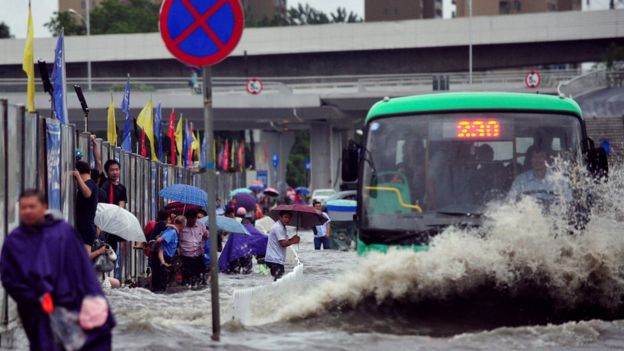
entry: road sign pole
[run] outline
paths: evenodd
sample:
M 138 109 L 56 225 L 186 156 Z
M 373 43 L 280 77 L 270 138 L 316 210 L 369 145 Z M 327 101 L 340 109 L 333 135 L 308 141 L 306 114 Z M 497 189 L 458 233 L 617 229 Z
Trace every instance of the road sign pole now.
M 210 230 L 211 286 L 212 316 L 212 340 L 216 341 L 220 341 L 220 314 L 217 253 L 218 237 L 218 231 L 216 225 L 216 185 L 215 162 L 213 153 L 214 143 L 214 128 L 211 74 L 211 66 L 203 67 L 203 79 L 204 129 L 206 141 L 204 150 L 203 151 L 207 162 L 206 166 L 207 178 L 208 211 Z

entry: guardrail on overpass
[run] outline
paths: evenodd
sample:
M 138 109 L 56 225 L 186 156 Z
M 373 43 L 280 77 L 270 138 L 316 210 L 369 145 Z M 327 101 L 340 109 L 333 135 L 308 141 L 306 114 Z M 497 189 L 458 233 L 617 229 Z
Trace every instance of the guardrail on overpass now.
M 262 78 L 264 85 L 263 94 L 309 94 L 330 95 L 353 94 L 360 95 L 384 93 L 390 95 L 399 95 L 404 92 L 422 91 L 423 93 L 432 91 L 435 77 L 446 77 L 450 90 L 518 90 L 527 89 L 523 80 L 528 70 L 514 70 L 512 71 L 480 72 L 473 73 L 472 84 L 469 83 L 469 76 L 467 72 L 381 75 L 312 76 L 306 77 L 270 77 Z M 199 79 L 194 86 L 191 77 L 131 77 L 131 91 L 173 91 L 188 90 L 198 94 L 201 90 L 201 83 Z M 580 74 L 580 70 L 540 70 L 541 82 L 538 90 L 556 91 L 562 81 L 571 81 Z M 235 94 L 246 94 L 246 77 L 223 78 L 213 78 L 213 90 L 218 93 Z M 92 78 L 93 90 L 98 92 L 123 91 L 127 77 Z M 0 92 L 17 92 L 26 91 L 26 79 L 0 79 Z M 87 78 L 68 78 L 67 82 L 70 86 L 76 84 L 87 86 Z M 42 86 L 38 85 L 36 89 L 41 90 Z

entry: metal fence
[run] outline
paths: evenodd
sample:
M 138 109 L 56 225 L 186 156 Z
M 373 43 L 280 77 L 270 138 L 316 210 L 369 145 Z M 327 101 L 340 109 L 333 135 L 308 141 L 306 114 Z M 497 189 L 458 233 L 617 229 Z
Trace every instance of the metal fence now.
M 36 188 L 46 193 L 51 207 L 61 211 L 68 222 L 74 224 L 75 198 L 76 187 L 72 175 L 74 168 L 76 147 L 83 151 L 83 159 L 94 166 L 93 148 L 89 134 L 77 132 L 73 125 L 60 126 L 58 121 L 44 118 L 35 113 L 26 113 L 23 106 L 9 104 L 6 99 L 0 99 L 0 245 L 4 243 L 5 238 L 18 224 L 18 195 L 27 188 Z M 129 201 L 125 207 L 136 216 L 143 227 L 150 220 L 156 218 L 157 210 L 166 203 L 157 195 L 162 188 L 175 183 L 194 184 L 206 189 L 205 174 L 149 160 L 139 155 L 128 153 L 98 138 L 94 147 L 100 150 L 102 164 L 111 159 L 119 160 L 121 167 L 121 183 L 126 186 Z M 142 250 L 135 250 L 131 242 L 120 243 L 119 262 L 121 266 L 121 274 L 122 282 L 145 274 L 147 262 Z M 0 287 L 1 302 L 0 309 L 2 327 L 16 316 L 9 314 L 9 300 L 5 291 Z M 219 177 L 221 186 L 235 187 L 245 184 L 244 174 L 236 175 L 227 174 Z M 55 139 L 51 139 L 51 126 L 56 126 Z M 225 189 L 220 187 L 214 191 L 218 194 L 225 194 Z
M 326 94 L 356 92 L 377 92 L 409 90 L 431 91 L 434 77 L 443 76 L 448 78 L 450 88 L 463 90 L 471 88 L 476 89 L 494 89 L 525 88 L 524 78 L 527 70 L 500 70 L 494 71 L 473 72 L 471 85 L 468 72 L 440 72 L 403 74 L 363 75 L 307 76 L 263 77 L 263 94 L 306 94 L 313 93 Z M 197 81 L 193 87 L 190 77 L 131 77 L 131 90 L 147 92 L 187 90 L 194 93 L 201 91 L 202 81 Z M 556 89 L 560 82 L 570 80 L 582 73 L 579 69 L 560 70 L 556 69 L 545 69 L 540 71 L 541 82 L 540 89 Z M 239 94 L 246 94 L 246 77 L 214 77 L 213 82 L 214 93 Z M 94 91 L 123 91 L 127 77 L 111 77 L 103 78 L 95 77 L 91 83 Z M 2 78 L 0 82 L 0 92 L 20 92 L 26 90 L 26 78 Z M 86 78 L 77 78 L 67 78 L 68 87 L 74 84 L 87 85 Z

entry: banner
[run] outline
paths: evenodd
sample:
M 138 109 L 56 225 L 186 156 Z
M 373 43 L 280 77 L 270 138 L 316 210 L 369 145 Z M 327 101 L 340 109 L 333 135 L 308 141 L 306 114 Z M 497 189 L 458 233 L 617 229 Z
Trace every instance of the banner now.
M 47 157 L 47 168 L 48 181 L 47 188 L 49 208 L 54 209 L 61 210 L 61 166 L 60 161 L 61 139 L 60 123 L 55 121 L 48 120 L 46 121 L 47 139 L 46 145 Z

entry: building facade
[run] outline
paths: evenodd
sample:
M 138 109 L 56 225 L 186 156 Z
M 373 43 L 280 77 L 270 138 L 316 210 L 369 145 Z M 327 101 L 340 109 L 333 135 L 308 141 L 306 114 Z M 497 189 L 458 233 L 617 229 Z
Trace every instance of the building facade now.
M 70 9 L 75 11 L 84 17 L 86 14 L 86 0 L 59 0 L 59 12 L 69 11 Z M 89 0 L 90 11 L 94 11 L 92 10 L 104 0 Z
M 472 16 L 489 16 L 513 14 L 533 13 L 555 11 L 569 11 L 582 9 L 582 0 L 472 0 Z M 456 17 L 462 17 L 469 16 L 469 0 L 456 0 Z
M 364 17 L 366 22 L 381 21 L 390 21 L 416 19 L 431 18 L 442 18 L 442 0 L 365 0 L 365 13 Z
M 285 17 L 287 9 L 287 0 L 242 0 L 241 3 L 245 13 L 246 20 L 250 20 L 253 22 L 270 21 L 277 16 Z

